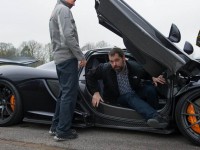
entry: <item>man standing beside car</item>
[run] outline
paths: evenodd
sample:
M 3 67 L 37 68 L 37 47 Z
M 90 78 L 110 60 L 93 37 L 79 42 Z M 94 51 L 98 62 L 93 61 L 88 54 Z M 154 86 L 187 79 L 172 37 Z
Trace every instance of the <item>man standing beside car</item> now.
M 145 79 L 152 80 L 156 87 L 158 83 L 165 84 L 165 80 L 162 75 L 156 77 L 152 77 L 143 69 L 141 65 L 133 61 L 126 60 L 125 56 L 123 52 L 120 48 L 115 47 L 108 53 L 109 59 L 109 63 L 99 64 L 96 69 L 91 69 L 87 74 L 87 84 L 88 88 L 93 96 L 92 99 L 92 105 L 97 108 L 100 102 L 106 100 L 113 103 L 119 103 L 120 105 L 128 107 L 135 110 L 144 117 L 148 125 L 155 128 L 165 128 L 168 124 L 166 120 L 158 113 L 154 107 L 158 100 L 157 95 L 155 88 L 151 82 L 146 82 L 148 83 L 141 84 L 141 79 Z M 103 80 L 104 87 L 103 92 L 103 98 L 101 97 L 98 82 L 98 80 Z
M 86 61 L 84 55 L 81 50 L 79 46 L 78 36 L 76 27 L 71 10 L 70 10 L 75 4 L 75 0 L 58 0 L 56 5 L 52 13 L 49 24 L 51 41 L 53 48 L 53 55 L 54 61 L 56 65 L 56 69 L 60 86 L 60 93 L 57 100 L 55 112 L 52 123 L 49 133 L 54 136 L 55 141 L 60 141 L 70 139 L 74 139 L 78 137 L 78 136 L 75 130 L 71 128 L 72 120 L 77 98 L 78 90 L 78 60 L 80 68 L 86 66 Z

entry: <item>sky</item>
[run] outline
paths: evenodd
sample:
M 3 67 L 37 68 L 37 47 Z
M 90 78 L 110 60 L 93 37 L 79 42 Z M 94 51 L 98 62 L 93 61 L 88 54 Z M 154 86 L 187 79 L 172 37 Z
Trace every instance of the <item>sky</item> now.
M 0 27 L 0 42 L 11 43 L 17 48 L 23 41 L 27 41 L 34 40 L 42 44 L 46 44 L 50 42 L 49 29 L 48 25 L 50 16 L 53 9 L 57 1 L 58 0 L 0 0 L 0 16 L 1 20 Z M 193 57 L 200 57 L 200 48 L 196 46 L 196 38 L 198 33 L 200 29 L 200 14 L 199 12 L 200 0 L 123 0 L 126 2 L 144 18 L 151 24 L 161 32 L 164 36 L 168 37 L 170 29 L 172 23 L 176 24 L 179 29 L 181 33 L 182 38 L 180 43 L 176 44 L 181 50 L 186 40 L 193 45 L 195 51 L 194 52 Z M 79 36 L 80 47 L 81 47 L 88 43 L 96 43 L 103 40 L 112 46 L 116 46 L 124 48 L 123 44 L 122 39 L 99 24 L 96 13 L 94 7 L 95 0 L 77 0 L 74 7 L 71 9 L 76 23 Z

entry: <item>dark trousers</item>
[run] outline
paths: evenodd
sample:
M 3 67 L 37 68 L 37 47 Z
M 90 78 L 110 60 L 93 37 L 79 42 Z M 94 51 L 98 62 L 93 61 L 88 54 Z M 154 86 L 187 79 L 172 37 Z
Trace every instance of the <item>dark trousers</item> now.
M 152 118 L 158 114 L 156 110 L 151 106 L 159 104 L 157 102 L 157 94 L 154 86 L 149 84 L 146 84 L 142 86 L 137 92 L 133 92 L 121 95 L 118 99 L 119 104 L 122 104 L 120 105 L 125 106 L 135 110 L 140 114 L 147 120 L 151 118 Z
M 68 134 L 69 130 L 71 127 L 73 116 L 74 111 L 76 103 L 78 91 L 78 63 L 77 59 L 70 59 L 60 64 L 56 65 L 56 68 L 59 82 L 60 86 L 60 92 L 59 96 L 57 100 L 55 112 L 52 122 L 51 130 L 56 130 L 57 135 L 64 136 Z

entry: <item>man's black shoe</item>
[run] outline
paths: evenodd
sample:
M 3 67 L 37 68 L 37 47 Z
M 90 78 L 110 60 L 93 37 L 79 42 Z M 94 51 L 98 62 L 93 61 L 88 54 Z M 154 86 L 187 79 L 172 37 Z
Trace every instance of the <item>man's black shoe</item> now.
M 78 138 L 78 133 L 77 135 L 76 130 L 72 129 L 71 129 L 67 135 L 63 136 L 56 135 L 54 136 L 54 140 L 59 141 L 63 141 L 71 139 L 75 139 Z
M 165 128 L 169 125 L 168 124 L 167 120 L 160 116 L 161 115 L 156 115 L 156 116 L 152 118 L 147 120 L 147 124 L 152 127 L 155 128 Z
M 56 130 L 51 129 L 50 128 L 49 133 L 51 136 L 55 136 L 56 134 Z

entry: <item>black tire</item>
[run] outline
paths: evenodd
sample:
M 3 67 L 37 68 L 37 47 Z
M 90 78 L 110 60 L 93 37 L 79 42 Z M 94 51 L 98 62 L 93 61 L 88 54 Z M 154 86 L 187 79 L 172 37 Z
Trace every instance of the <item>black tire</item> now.
M 0 125 L 1 127 L 6 126 L 12 125 L 18 123 L 22 120 L 22 105 L 19 93 L 14 85 L 10 82 L 6 80 L 2 79 L 0 79 Z
M 175 112 L 176 122 L 179 129 L 182 134 L 192 142 L 195 144 L 200 145 L 200 89 L 196 89 L 194 90 L 189 92 L 182 96 L 179 100 L 177 104 Z

